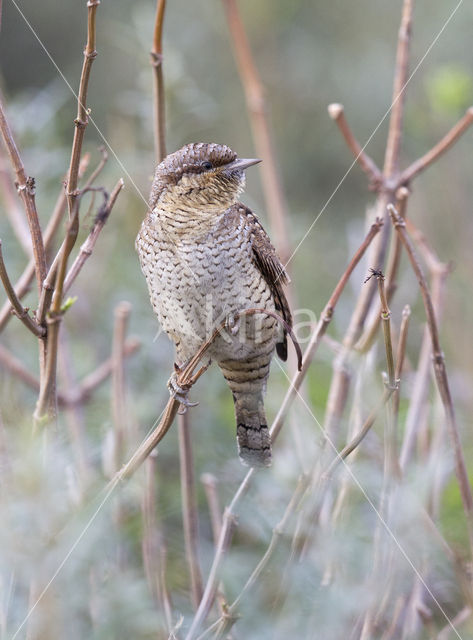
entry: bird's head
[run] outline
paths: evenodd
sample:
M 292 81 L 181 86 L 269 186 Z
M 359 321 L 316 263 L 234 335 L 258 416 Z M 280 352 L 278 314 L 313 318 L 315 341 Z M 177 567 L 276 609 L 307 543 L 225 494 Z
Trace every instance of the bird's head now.
M 196 211 L 201 210 L 209 213 L 224 210 L 236 202 L 245 185 L 245 169 L 261 161 L 256 159 L 239 159 L 236 153 L 226 146 L 214 143 L 194 143 L 186 145 L 179 150 L 169 155 L 157 166 L 150 196 L 150 205 L 151 211 L 157 206 L 168 208 L 173 207 Z

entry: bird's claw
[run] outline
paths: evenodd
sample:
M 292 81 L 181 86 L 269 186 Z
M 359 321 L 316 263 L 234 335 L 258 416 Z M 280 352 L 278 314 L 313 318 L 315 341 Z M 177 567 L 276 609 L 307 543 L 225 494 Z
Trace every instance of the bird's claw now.
M 234 336 L 238 333 L 240 325 L 240 318 L 238 314 L 231 312 L 226 318 L 225 326 L 229 333 Z
M 179 385 L 178 380 L 178 375 L 182 369 L 179 366 L 175 364 L 175 370 L 171 376 L 167 384 L 167 387 L 170 393 L 171 397 L 178 401 L 181 405 L 178 412 L 181 414 L 186 412 L 189 407 L 193 407 L 198 405 L 198 402 L 191 402 L 188 397 L 189 392 L 191 385 Z

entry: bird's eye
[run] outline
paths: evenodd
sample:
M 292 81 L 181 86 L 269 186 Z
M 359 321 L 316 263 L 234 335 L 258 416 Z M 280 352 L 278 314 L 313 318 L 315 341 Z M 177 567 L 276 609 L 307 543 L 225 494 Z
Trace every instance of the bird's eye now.
M 205 170 L 209 170 L 213 168 L 213 166 L 211 162 L 210 161 L 206 161 L 202 163 L 202 166 Z

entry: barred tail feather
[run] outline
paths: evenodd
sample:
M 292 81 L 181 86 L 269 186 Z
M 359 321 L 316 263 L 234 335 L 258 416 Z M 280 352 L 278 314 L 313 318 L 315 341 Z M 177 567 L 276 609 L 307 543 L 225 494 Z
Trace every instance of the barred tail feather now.
M 237 440 L 240 459 L 243 464 L 252 467 L 267 467 L 271 465 L 271 441 L 262 400 L 262 394 L 241 394 L 236 393 L 234 396 L 237 430 Z

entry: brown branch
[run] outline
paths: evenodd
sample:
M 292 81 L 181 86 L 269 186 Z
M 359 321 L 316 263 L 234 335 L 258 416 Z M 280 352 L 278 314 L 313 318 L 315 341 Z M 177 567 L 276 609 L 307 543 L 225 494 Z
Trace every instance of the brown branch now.
M 91 256 L 99 235 L 106 223 L 109 217 L 118 196 L 121 190 L 124 186 L 124 182 L 121 178 L 115 186 L 104 207 L 99 210 L 92 228 L 87 238 L 80 248 L 79 253 L 68 272 L 64 282 L 64 294 L 66 294 L 77 277 L 87 259 Z
M 106 360 L 94 371 L 83 378 L 77 389 L 66 395 L 59 394 L 58 401 L 59 405 L 69 406 L 83 403 L 88 401 L 94 390 L 110 376 L 114 365 L 112 356 Z M 140 348 L 141 342 L 136 338 L 130 338 L 123 344 L 123 356 L 128 357 L 134 354 Z
M 143 524 L 142 553 L 144 567 L 151 594 L 163 612 L 166 623 L 167 631 L 169 635 L 173 626 L 171 601 L 167 590 L 166 579 L 166 550 L 162 534 L 159 528 L 156 509 L 157 498 L 156 485 L 157 452 L 152 452 L 145 463 L 145 476 L 143 494 L 141 505 Z
M 0 99 L 0 128 L 3 138 L 11 163 L 16 175 L 16 187 L 25 207 L 32 243 L 36 277 L 38 290 L 41 291 L 42 283 L 46 273 L 46 258 L 41 229 L 36 208 L 35 195 L 35 183 L 33 178 L 26 176 L 25 170 L 17 147 L 14 140 L 5 115 L 3 105 Z
M 404 0 L 400 28 L 399 28 L 394 81 L 393 86 L 392 103 L 385 157 L 384 167 L 383 171 L 385 179 L 390 179 L 398 171 L 404 109 L 406 90 L 406 84 L 408 76 L 408 63 L 409 51 L 412 23 L 412 0 Z
M 196 501 L 195 478 L 192 444 L 189 421 L 187 420 L 188 412 L 178 415 L 178 428 L 181 486 L 182 512 L 183 526 L 187 561 L 191 580 L 191 593 L 194 610 L 196 610 L 201 600 L 203 591 L 201 570 L 198 557 L 198 513 Z
M 390 303 L 397 288 L 397 277 L 400 261 L 402 245 L 398 235 L 394 234 L 391 241 L 391 245 L 386 270 L 386 290 L 387 302 Z M 354 346 L 355 350 L 365 353 L 370 349 L 376 337 L 381 321 L 381 307 L 378 306 L 372 321 L 358 340 Z M 396 191 L 396 206 L 402 218 L 405 218 L 407 206 L 407 200 L 409 193 L 408 188 L 402 187 Z
M 320 317 L 316 327 L 312 334 L 307 348 L 304 354 L 301 370 L 292 379 L 290 386 L 274 420 L 271 431 L 273 440 L 276 438 L 281 429 L 290 406 L 298 391 L 318 348 L 323 337 L 332 319 L 336 305 L 353 271 L 361 259 L 374 238 L 378 233 L 382 226 L 382 222 L 378 219 L 373 224 L 363 242 L 353 257 L 334 290 Z
M 124 364 L 124 347 L 128 322 L 131 311 L 131 304 L 125 301 L 118 304 L 115 309 L 114 314 L 115 319 L 113 336 L 112 357 L 112 387 L 111 402 L 112 416 L 115 436 L 114 443 L 115 471 L 118 470 L 123 462 L 126 449 L 127 423 L 126 390 Z
M 129 460 L 115 476 L 110 483 L 113 483 L 131 477 L 154 448 L 158 445 L 169 429 L 178 411 L 180 404 L 176 397 L 170 397 L 158 425 L 136 450 Z M 187 362 L 185 367 L 177 371 L 176 383 L 181 389 L 189 391 L 192 387 L 208 368 L 209 364 L 204 365 L 194 374 L 196 368 L 214 341 L 227 328 L 227 319 L 224 319 L 216 328 L 211 335 L 201 346 L 191 359 Z M 290 329 L 285 321 L 274 312 L 260 309 L 246 309 L 233 314 L 234 320 L 248 315 L 265 314 L 275 318 L 288 330 Z M 289 334 L 296 345 L 295 337 L 291 330 Z
M 6 166 L 6 159 L 0 156 L 0 180 L 2 197 L 7 215 L 14 233 L 25 254 L 30 258 L 32 255 L 32 244 L 28 226 L 18 202 L 18 195 L 15 190 L 11 174 Z
M 40 385 L 39 380 L 35 375 L 31 373 L 30 369 L 26 368 L 22 362 L 13 355 L 10 351 L 0 344 L 0 362 L 4 368 L 8 370 L 15 376 L 35 391 L 39 391 Z
M 236 0 L 224 0 L 223 4 L 231 37 L 238 70 L 244 91 L 257 154 L 263 161 L 260 166 L 263 190 L 267 210 L 274 236 L 283 264 L 287 262 L 291 254 L 289 240 L 290 236 L 287 221 L 287 206 L 275 158 L 274 146 L 268 122 L 263 86 L 253 59 L 251 49 L 239 11 Z
M 473 498 L 467 472 L 457 423 L 448 380 L 444 357 L 440 344 L 438 328 L 432 301 L 421 265 L 418 260 L 413 246 L 405 228 L 405 223 L 400 217 L 393 205 L 388 207 L 395 230 L 400 236 L 418 281 L 426 313 L 428 326 L 432 344 L 433 356 L 433 363 L 436 381 L 445 411 L 446 420 L 453 446 L 456 473 L 466 517 L 471 550 L 473 554 Z
M 343 104 L 333 103 L 328 106 L 328 112 L 331 119 L 334 120 L 343 136 L 348 147 L 352 152 L 357 162 L 370 179 L 371 183 L 370 187 L 374 190 L 378 190 L 384 180 L 382 174 L 371 157 L 367 155 L 356 139 L 351 130 L 345 117 Z
M 398 419 L 400 398 L 400 383 L 404 362 L 406 349 L 408 328 L 411 310 L 409 305 L 405 305 L 403 310 L 396 356 L 396 362 L 395 379 L 399 381 L 398 386 L 393 397 L 393 408 L 394 428 L 396 431 Z
M 59 328 L 62 317 L 63 286 L 66 273 L 68 258 L 76 242 L 79 226 L 79 202 L 78 179 L 83 139 L 88 120 L 88 111 L 86 105 L 88 85 L 92 63 L 97 54 L 95 47 L 96 41 L 96 12 L 100 0 L 87 0 L 88 14 L 87 42 L 84 52 L 84 58 L 79 88 L 77 104 L 77 114 L 66 188 L 66 193 L 69 212 L 69 221 L 63 246 L 61 251 L 58 265 L 54 292 L 47 320 L 48 328 L 48 339 L 45 368 L 41 378 L 41 387 L 36 408 L 34 413 L 35 429 L 54 414 L 55 402 L 56 370 Z
M 428 397 L 432 355 L 432 346 L 428 325 L 424 330 L 416 372 L 412 386 L 411 398 L 405 423 L 404 436 L 401 450 L 400 461 L 401 468 L 405 469 L 414 450 L 416 436 L 419 433 Z M 431 274 L 432 301 L 436 314 L 437 324 L 441 319 L 441 313 L 443 306 L 444 293 L 446 278 L 450 270 L 449 265 L 442 263 L 427 244 L 425 238 L 417 229 L 413 229 L 412 223 L 406 222 L 417 245 L 425 260 Z
M 153 71 L 154 119 L 153 117 L 155 143 L 156 160 L 159 164 L 166 155 L 165 128 L 165 102 L 163 72 L 162 36 L 165 10 L 166 6 L 166 0 L 157 0 L 154 30 L 152 48 L 150 54 Z
M 434 162 L 457 141 L 460 136 L 473 124 L 473 107 L 470 107 L 462 118 L 432 149 L 402 172 L 398 180 L 398 185 L 405 185 L 410 183 L 414 177 L 423 171 Z
M 371 412 L 366 419 L 361 429 L 349 443 L 343 448 L 341 452 L 337 454 L 335 458 L 323 474 L 322 479 L 323 483 L 326 483 L 340 463 L 358 447 L 373 425 L 380 411 L 386 404 L 396 388 L 395 386 L 393 387 L 386 387 L 378 404 Z
M 0 239 L 0 278 L 4 287 L 13 309 L 18 318 L 26 327 L 30 331 L 38 338 L 43 338 L 45 335 L 45 329 L 34 321 L 29 314 L 29 309 L 23 307 L 17 296 L 9 278 L 3 258 L 2 243 Z

